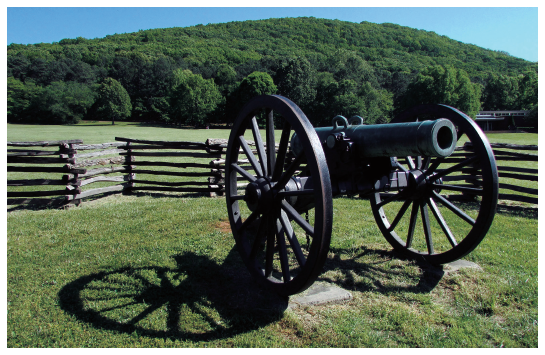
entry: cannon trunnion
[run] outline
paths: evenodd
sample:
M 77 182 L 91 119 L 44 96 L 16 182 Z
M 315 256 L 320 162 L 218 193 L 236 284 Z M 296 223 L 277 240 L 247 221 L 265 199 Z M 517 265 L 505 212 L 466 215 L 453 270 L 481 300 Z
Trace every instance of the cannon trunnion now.
M 409 257 L 424 259 L 435 264 L 448 263 L 463 257 L 475 249 L 485 236 L 493 220 L 498 197 L 498 176 L 494 157 L 486 137 L 474 122 L 462 112 L 446 105 L 422 105 L 395 117 L 391 124 L 363 125 L 363 119 L 357 116 L 347 119 L 341 116 L 334 117 L 331 127 L 313 128 L 303 112 L 287 98 L 273 95 L 254 98 L 239 113 L 230 136 L 226 158 L 226 200 L 231 228 L 241 256 L 252 275 L 265 286 L 280 294 L 288 295 L 300 292 L 309 287 L 318 277 L 327 258 L 332 230 L 333 217 L 332 198 L 338 195 L 358 196 L 369 200 L 377 226 L 395 250 Z M 469 156 L 451 157 L 460 138 L 472 142 L 474 153 Z M 261 134 L 257 119 L 264 121 L 265 133 Z M 248 140 L 255 141 L 255 148 L 250 147 Z M 280 138 L 275 130 L 281 128 Z

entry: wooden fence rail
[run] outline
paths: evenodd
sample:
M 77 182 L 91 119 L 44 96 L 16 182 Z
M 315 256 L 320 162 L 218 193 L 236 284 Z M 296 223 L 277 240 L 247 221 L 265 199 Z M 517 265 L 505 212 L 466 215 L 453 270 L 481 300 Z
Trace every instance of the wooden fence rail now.
M 514 165 L 514 162 L 538 162 L 538 145 L 521 145 L 497 143 L 493 143 L 492 146 L 498 166 L 498 173 L 500 178 L 499 185 L 500 189 L 520 192 L 535 196 L 527 196 L 518 194 L 504 193 L 500 191 L 499 200 L 506 200 L 522 202 L 534 204 L 538 204 L 538 189 L 519 186 L 515 184 L 519 181 L 538 181 L 538 168 L 534 169 L 525 167 L 507 166 L 506 164 Z M 529 154 L 513 152 L 513 150 L 524 150 L 535 151 L 537 154 Z M 504 181 L 507 179 L 514 179 L 511 184 Z
M 154 191 L 215 194 L 221 192 L 221 187 L 212 185 L 209 182 L 194 178 L 204 177 L 203 178 L 217 177 L 218 173 L 210 168 L 210 159 L 221 157 L 215 146 L 207 143 L 180 141 L 153 141 L 116 137 L 115 141 L 121 141 L 127 143 L 122 148 L 121 156 L 125 157 L 124 165 L 129 177 L 129 182 L 125 188 L 125 192 L 146 191 Z M 178 177 L 174 181 L 164 178 L 166 177 Z M 152 175 L 152 178 L 141 178 L 142 175 Z M 165 157 L 175 161 L 164 161 Z M 190 167 L 192 171 L 182 171 Z M 189 177 L 194 179 L 178 179 Z M 190 157 L 190 162 L 184 161 Z
M 202 193 L 211 196 L 222 196 L 225 191 L 225 157 L 228 141 L 224 139 L 208 139 L 205 143 L 181 141 L 155 141 L 115 137 L 116 142 L 96 144 L 83 144 L 82 140 L 45 141 L 35 142 L 8 142 L 7 158 L 8 186 L 13 187 L 7 193 L 8 205 L 27 204 L 79 204 L 81 200 L 106 193 L 129 193 L 141 191 L 154 191 L 184 193 Z M 538 169 L 526 167 L 525 161 L 534 166 L 539 156 L 525 151 L 537 151 L 537 146 L 498 144 L 492 144 L 498 167 L 500 179 L 500 199 L 534 204 L 538 203 L 538 188 L 523 186 L 525 181 L 537 182 Z M 463 169 L 461 176 L 448 176 L 445 180 L 480 186 L 480 180 L 475 168 L 468 167 Z M 463 147 L 459 147 L 447 162 L 454 163 L 463 161 L 473 148 L 467 142 Z M 239 163 L 251 170 L 248 162 L 242 154 Z M 256 147 L 253 141 L 247 141 L 250 147 Z M 42 174 L 51 174 L 51 178 Z M 57 187 L 64 186 L 64 190 Z
M 523 202 L 533 204 L 538 204 L 538 189 L 522 186 L 520 186 L 521 181 L 538 181 L 538 169 L 523 167 L 512 166 L 523 164 L 527 162 L 533 163 L 538 161 L 538 155 L 534 154 L 515 152 L 518 151 L 537 151 L 539 146 L 533 145 L 522 145 L 499 143 L 492 143 L 491 145 L 498 168 L 499 182 L 500 191 L 499 196 L 500 200 Z M 463 156 L 469 154 L 473 151 L 471 142 L 466 142 L 463 147 L 457 148 L 457 153 L 453 154 Z M 467 180 L 465 181 L 478 187 L 482 187 L 482 183 L 477 179 Z M 508 193 L 503 192 L 502 190 L 518 192 L 518 194 Z M 451 158 L 446 162 L 455 162 L 457 158 Z
M 62 201 L 66 200 L 66 196 L 73 196 L 81 191 L 78 175 L 86 173 L 86 170 L 74 167 L 76 150 L 74 146 L 83 140 L 65 140 L 59 141 L 19 142 L 7 142 L 7 163 L 16 165 L 7 165 L 7 172 L 19 177 L 40 177 L 41 178 L 7 179 L 7 186 L 22 187 L 7 192 L 7 205 L 26 204 L 52 204 L 60 196 Z M 45 185 L 65 186 L 65 189 L 42 189 Z M 27 186 L 41 186 L 40 190 L 28 189 Z M 43 178 L 43 173 L 54 174 L 51 178 Z M 10 149 L 9 147 L 26 148 L 30 147 L 34 149 Z M 20 166 L 22 164 L 43 165 L 41 166 Z M 62 166 L 51 166 L 51 164 L 65 164 Z M 59 177 L 59 174 L 72 174 L 70 175 L 63 175 Z M 49 198 L 35 198 L 47 196 Z M 32 173 L 40 173 L 38 176 Z

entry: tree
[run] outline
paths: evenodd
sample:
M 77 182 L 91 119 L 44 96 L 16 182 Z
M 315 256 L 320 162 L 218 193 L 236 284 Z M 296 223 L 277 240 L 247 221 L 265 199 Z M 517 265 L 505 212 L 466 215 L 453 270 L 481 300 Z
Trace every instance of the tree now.
M 520 92 L 518 103 L 519 109 L 526 110 L 530 110 L 529 114 L 525 116 L 525 120 L 526 124 L 533 127 L 538 128 L 538 76 L 536 72 L 532 71 L 527 71 L 520 80 L 519 84 Z
M 189 70 L 181 70 L 177 69 L 174 74 L 174 78 L 175 85 L 171 91 L 170 98 L 171 118 L 177 122 L 198 126 L 204 125 L 210 122 L 209 114 L 215 110 L 217 106 L 221 101 L 222 97 L 213 79 L 205 79 L 199 74 L 194 74 Z
M 373 68 L 355 52 L 341 49 L 337 51 L 334 55 L 329 58 L 327 62 L 328 66 L 328 71 L 334 74 L 335 79 L 338 81 L 345 79 L 349 79 L 354 81 L 359 84 L 366 82 L 370 82 L 375 86 L 379 85 Z
M 97 112 L 107 119 L 112 119 L 112 125 L 115 125 L 115 120 L 119 120 L 127 118 L 131 114 L 132 108 L 130 97 L 124 87 L 115 79 L 109 77 L 104 80 L 99 89 L 99 96 L 97 102 Z
M 386 123 L 390 121 L 392 117 L 393 107 L 393 94 L 384 89 L 375 89 L 370 82 L 366 82 L 360 87 L 359 95 L 364 101 L 366 110 L 365 123 L 369 124 L 376 123 Z
M 235 117 L 244 105 L 254 97 L 262 95 L 272 95 L 277 93 L 277 86 L 275 85 L 271 76 L 267 73 L 255 71 L 243 79 L 240 83 L 235 93 L 229 97 L 229 103 L 228 107 L 232 117 Z M 265 124 L 265 117 L 260 114 L 257 118 L 259 124 Z
M 518 78 L 504 75 L 490 74 L 487 81 L 483 94 L 483 108 L 486 110 L 504 110 L 521 109 L 518 107 L 519 95 L 519 82 Z
M 475 117 L 480 108 L 480 104 L 481 90 L 480 85 L 471 83 L 470 79 L 465 71 L 448 66 L 444 67 L 440 66 L 432 66 L 426 68 L 416 76 L 415 80 L 408 85 L 406 91 L 401 100 L 399 110 L 401 111 L 420 104 L 444 104 L 452 106 L 464 112 L 471 117 Z
M 532 110 L 534 106 L 538 105 L 538 76 L 536 72 L 532 71 L 527 71 L 522 77 L 519 82 L 519 88 L 520 92 L 517 106 L 523 110 Z
M 92 87 L 88 85 L 72 81 L 68 82 L 54 82 L 45 88 L 39 104 L 42 110 L 38 117 L 40 123 L 53 124 L 74 124 L 80 121 L 86 114 L 89 109 L 95 101 L 96 94 Z
M 277 90 L 277 87 L 274 83 L 272 78 L 269 74 L 262 72 L 256 72 L 258 71 L 252 73 L 242 80 L 239 86 L 239 95 L 242 104 L 244 104 L 254 97 L 261 95 L 269 95 L 276 94 Z
M 230 66 L 226 64 L 221 64 L 217 70 L 215 76 L 214 81 L 224 96 L 229 92 L 233 89 L 232 88 L 236 82 L 237 72 Z
M 315 84 L 316 78 L 316 71 L 305 57 L 293 57 L 285 60 L 280 66 L 276 73 L 275 78 L 278 88 L 280 94 L 287 97 L 299 106 L 304 112 L 315 98 L 316 94 Z
M 342 80 L 338 82 L 334 79 L 332 73 L 320 73 L 317 77 L 317 91 L 316 98 L 313 103 L 311 110 L 309 110 L 309 118 L 313 125 L 318 126 L 330 126 L 332 118 L 338 115 L 342 115 L 348 118 L 354 115 L 365 116 L 366 110 L 365 103 L 358 94 L 358 86 L 356 82 L 352 80 Z
M 24 83 L 12 77 L 7 77 L 7 116 L 8 122 L 30 122 L 39 116 L 35 114 L 39 111 L 37 100 L 42 94 L 43 89 L 39 86 L 35 85 L 32 81 L 28 80 Z

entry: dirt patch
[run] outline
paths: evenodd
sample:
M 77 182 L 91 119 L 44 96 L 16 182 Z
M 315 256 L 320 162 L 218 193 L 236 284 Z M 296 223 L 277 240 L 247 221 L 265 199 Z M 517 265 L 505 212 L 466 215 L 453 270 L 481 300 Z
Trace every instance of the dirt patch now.
M 232 233 L 230 224 L 228 220 L 226 219 L 221 219 L 214 224 L 214 228 L 217 230 L 218 230 L 223 233 L 230 234 Z

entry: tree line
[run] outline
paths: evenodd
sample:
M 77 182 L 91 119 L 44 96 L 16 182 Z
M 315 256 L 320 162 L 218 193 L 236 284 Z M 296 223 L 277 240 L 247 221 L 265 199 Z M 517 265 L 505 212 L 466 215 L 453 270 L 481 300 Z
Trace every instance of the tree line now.
M 82 38 L 64 39 L 57 43 L 28 45 L 8 45 L 8 121 L 50 124 L 70 124 L 85 119 L 92 119 L 153 121 L 202 127 L 209 124 L 232 122 L 242 105 L 257 94 L 279 94 L 289 97 L 302 108 L 314 125 L 327 125 L 336 114 L 363 116 L 366 123 L 387 122 L 399 111 L 415 104 L 427 102 L 451 104 L 474 117 L 479 109 L 532 109 L 537 120 L 537 65 L 508 55 L 461 43 L 433 33 L 390 24 L 353 23 L 308 18 L 235 22 L 225 24 L 142 31 L 91 40 Z

